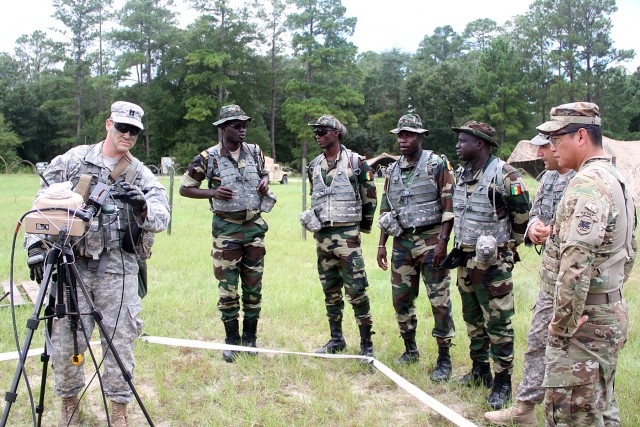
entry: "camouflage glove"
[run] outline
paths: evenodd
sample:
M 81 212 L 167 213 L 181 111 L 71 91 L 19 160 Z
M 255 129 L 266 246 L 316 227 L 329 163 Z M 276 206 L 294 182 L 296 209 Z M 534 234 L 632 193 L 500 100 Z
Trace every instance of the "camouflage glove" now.
M 122 200 L 125 203 L 129 204 L 134 214 L 139 215 L 146 210 L 146 200 L 142 191 L 139 187 L 124 182 L 120 185 L 123 192 L 119 192 L 113 195 L 113 198 Z
M 38 284 L 42 283 L 44 272 L 44 264 L 46 253 L 45 249 L 43 246 L 42 242 L 39 241 L 29 246 L 28 251 L 28 255 L 27 264 L 30 270 L 30 276 L 31 280 L 35 280 Z

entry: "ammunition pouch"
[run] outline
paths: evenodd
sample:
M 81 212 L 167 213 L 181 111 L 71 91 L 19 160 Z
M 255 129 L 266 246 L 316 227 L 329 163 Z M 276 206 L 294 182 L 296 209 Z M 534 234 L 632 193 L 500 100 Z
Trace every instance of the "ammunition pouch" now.
M 322 229 L 322 225 L 315 213 L 314 209 L 309 209 L 300 213 L 299 218 L 301 225 L 307 230 L 311 232 L 316 232 Z
M 385 233 L 392 236 L 397 237 L 401 235 L 404 231 L 400 224 L 394 211 L 389 211 L 381 214 L 378 220 L 378 227 Z
M 498 245 L 496 240 L 493 235 L 483 235 L 478 237 L 476 244 L 476 248 L 474 260 L 478 263 L 484 265 L 492 265 L 497 262 L 498 252 Z
M 273 192 L 269 191 L 266 195 L 262 195 L 261 198 L 260 207 L 260 211 L 263 212 L 267 213 L 271 211 L 277 200 L 276 196 Z

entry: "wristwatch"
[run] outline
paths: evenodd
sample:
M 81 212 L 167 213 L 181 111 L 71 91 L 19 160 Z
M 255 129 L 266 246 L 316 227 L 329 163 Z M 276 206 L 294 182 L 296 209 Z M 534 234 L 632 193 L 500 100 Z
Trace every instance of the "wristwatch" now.
M 449 241 L 450 237 L 449 235 L 440 235 L 439 238 L 441 240 L 443 240 L 447 242 Z

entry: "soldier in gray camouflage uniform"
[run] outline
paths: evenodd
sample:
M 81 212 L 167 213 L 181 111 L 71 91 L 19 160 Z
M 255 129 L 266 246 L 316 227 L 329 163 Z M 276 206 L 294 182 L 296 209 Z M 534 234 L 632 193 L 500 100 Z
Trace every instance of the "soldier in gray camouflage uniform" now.
M 454 216 L 455 249 L 448 255 L 444 267 L 451 267 L 448 261 L 454 254 L 458 260 L 454 265 L 458 267 L 457 284 L 461 295 L 462 309 L 470 341 L 470 356 L 473 362 L 473 369 L 461 379 L 461 383 L 468 386 L 481 384 L 492 389 L 487 401 L 491 409 L 500 409 L 511 397 L 511 375 L 513 367 L 514 337 L 511 319 L 514 313 L 512 270 L 517 260 L 517 246 L 523 242 L 529 216 L 530 204 L 526 185 L 521 175 L 512 167 L 491 154 L 491 147 L 498 147 L 498 143 L 493 139 L 494 129 L 485 123 L 471 121 L 460 127 L 451 129 L 459 133 L 456 151 L 459 158 L 466 162 L 456 173 L 456 186 L 453 197 Z M 490 355 L 494 362 L 495 382 L 492 377 L 489 362 Z
M 625 181 L 603 149 L 601 122 L 598 105 L 587 102 L 576 102 L 551 108 L 551 120 L 539 126 L 538 130 L 548 136 L 560 167 L 577 170 L 577 174 L 570 182 L 558 207 L 544 253 L 541 272 L 556 278 L 553 314 L 549 327 L 549 335 L 546 353 L 546 368 L 544 381 L 546 426 L 620 426 L 619 408 L 614 392 L 614 385 L 618 354 L 627 340 L 628 328 L 627 305 L 622 295 L 623 285 L 628 278 L 635 259 L 637 246 L 635 234 L 636 216 L 634 203 Z
M 309 231 L 313 231 L 316 242 L 318 272 L 325 296 L 325 302 L 331 337 L 327 344 L 315 351 L 319 353 L 334 353 L 342 351 L 347 347 L 342 331 L 342 322 L 344 305 L 342 291 L 343 286 L 348 301 L 352 305 L 360 334 L 360 355 L 373 356 L 372 331 L 372 322 L 369 299 L 366 292 L 368 285 L 362 253 L 360 232 L 370 234 L 377 201 L 373 174 L 367 163 L 356 154 L 339 143 L 347 136 L 347 129 L 333 116 L 325 115 L 308 124 L 313 127 L 317 143 L 324 152 L 309 163 L 308 177 L 311 184 L 311 209 L 301 214 L 301 222 Z
M 388 270 L 386 243 L 390 234 L 394 236 L 391 264 L 392 272 L 391 276 L 393 303 L 400 332 L 405 344 L 405 352 L 396 362 L 400 364 L 416 363 L 420 358 L 415 339 L 417 321 L 415 301 L 419 293 L 419 280 L 422 275 L 428 293 L 435 324 L 431 334 L 436 338 L 439 350 L 437 362 L 431 375 L 433 382 L 449 380 L 452 368 L 449 348 L 455 332 L 451 311 L 449 270 L 439 267 L 445 255 L 454 217 L 452 195 L 455 181 L 452 169 L 447 159 L 421 147 L 422 135 L 428 135 L 428 129 L 423 129 L 420 117 L 416 114 L 406 114 L 401 117 L 396 128 L 390 132 L 398 135 L 398 144 L 401 157 L 386 170 L 385 193 L 382 198 L 379 225 L 381 229 L 377 258 L 378 264 L 383 270 Z M 387 219 L 398 223 L 398 230 L 393 230 L 386 226 Z
M 218 281 L 219 298 L 218 305 L 225 330 L 227 344 L 256 347 L 258 321 L 260 316 L 262 296 L 262 278 L 264 269 L 265 237 L 269 227 L 260 214 L 271 209 L 272 204 L 266 207 L 264 202 L 270 200 L 275 204 L 275 197 L 268 190 L 269 172 L 265 167 L 264 155 L 258 145 L 245 143 L 246 130 L 250 117 L 237 105 L 226 105 L 220 109 L 220 119 L 213 124 L 221 129 L 222 137 L 221 142 L 196 156 L 183 176 L 179 192 L 182 196 L 198 199 L 209 199 L 213 216 L 212 228 L 213 242 L 212 256 L 215 276 Z M 231 364 L 238 355 L 237 351 L 223 350 L 223 359 Z M 244 312 L 242 337 L 239 331 L 240 296 L 239 285 L 242 291 L 242 307 Z M 208 188 L 199 188 L 206 179 Z
M 138 255 L 124 243 L 134 221 L 142 231 L 142 235 L 161 232 L 167 227 L 170 217 L 169 206 L 165 190 L 151 171 L 129 154 L 143 128 L 141 120 L 143 112 L 140 106 L 119 100 L 112 105 L 110 118 L 106 120 L 107 139 L 97 144 L 78 146 L 53 159 L 44 174 L 46 181 L 51 184 L 69 181 L 75 186 L 84 174 L 91 179 L 91 190 L 97 182 L 112 183 L 110 173 L 121 162 L 126 162 L 127 168 L 114 180 L 123 190 L 110 194 L 119 200 L 110 199 L 106 202 L 117 205 L 117 218 L 106 217 L 106 208 L 93 219 L 97 229 L 92 228 L 75 246 L 77 255 L 75 265 L 93 300 L 95 307 L 103 316 L 102 322 L 127 371 L 133 374 L 134 361 L 134 340 L 140 335 L 143 323 L 140 317 L 141 299 L 138 293 Z M 60 426 L 78 426 L 78 395 L 84 387 L 84 363 L 73 365 L 70 358 L 75 354 L 73 341 L 77 342 L 79 355 L 88 348 L 84 338 L 74 339 L 74 335 L 83 334 L 71 330 L 69 316 L 53 320 L 52 342 L 53 346 L 52 363 L 55 375 L 55 393 L 63 398 Z M 102 351 L 105 356 L 102 383 L 105 395 L 112 403 L 111 425 L 118 427 L 127 426 L 127 405 L 134 397 L 102 335 Z M 25 243 L 31 258 L 44 250 L 47 245 L 38 235 L 26 235 Z M 89 307 L 79 288 L 77 294 L 78 312 L 89 313 Z M 81 320 L 89 338 L 95 325 L 93 317 L 82 316 Z M 34 264 L 30 267 L 34 280 L 42 281 L 42 265 Z M 99 222 L 98 217 L 105 219 Z
M 540 281 L 541 289 L 536 303 L 529 332 L 527 336 L 527 349 L 524 355 L 524 369 L 522 381 L 519 387 L 516 404 L 502 410 L 484 413 L 484 419 L 495 425 L 536 425 L 535 406 L 543 402 L 544 396 L 543 382 L 545 366 L 544 356 L 548 337 L 548 326 L 551 320 L 553 312 L 553 291 L 555 287 L 555 280 L 549 280 L 549 275 L 541 274 Z M 550 225 L 558 204 L 567 185 L 576 172 L 570 169 L 559 167 L 557 159 L 553 155 L 552 148 L 546 136 L 539 134 L 529 142 L 537 148 L 537 156 L 543 160 L 546 170 L 540 181 L 540 185 L 531 209 L 525 240 L 526 246 L 541 245 L 544 252 L 544 244 L 550 233 L 551 229 Z

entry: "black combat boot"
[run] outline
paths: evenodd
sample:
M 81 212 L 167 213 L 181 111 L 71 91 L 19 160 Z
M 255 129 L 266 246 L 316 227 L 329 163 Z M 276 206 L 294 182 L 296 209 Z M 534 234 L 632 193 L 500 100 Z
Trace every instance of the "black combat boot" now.
M 376 332 L 372 332 L 372 325 L 359 325 L 360 337 L 361 338 L 360 345 L 360 350 L 359 354 L 365 356 L 374 357 L 374 353 L 373 344 L 370 336 Z M 364 364 L 371 363 L 364 359 L 360 359 L 360 363 Z
M 256 334 L 257 330 L 258 318 L 244 318 L 243 321 L 242 346 L 256 348 Z M 247 352 L 247 355 L 255 356 L 258 354 L 255 352 Z
M 447 381 L 450 377 L 452 369 L 452 366 L 450 354 L 449 347 L 439 347 L 439 352 L 437 362 L 435 367 L 431 375 L 431 380 L 435 382 L 440 382 Z
M 238 319 L 234 319 L 229 321 L 224 321 L 225 332 L 226 334 L 225 343 L 232 345 L 240 345 L 239 324 Z M 239 352 L 234 350 L 223 350 L 223 359 L 228 363 L 233 363 L 238 356 Z
M 493 410 L 498 410 L 502 408 L 511 400 L 512 394 L 511 375 L 506 371 L 495 374 L 495 378 L 491 392 L 487 400 L 487 402 Z
M 331 338 L 324 346 L 320 348 L 315 350 L 315 353 L 322 354 L 332 354 L 343 351 L 347 345 L 342 332 L 342 321 L 337 321 L 329 320 Z
M 418 351 L 416 342 L 414 337 L 410 338 L 404 338 L 405 348 L 405 352 L 397 359 L 394 362 L 399 365 L 406 365 L 415 363 L 419 361 L 420 355 L 419 351 Z
M 467 374 L 463 376 L 459 382 L 461 385 L 465 385 L 471 387 L 481 385 L 487 388 L 492 387 L 493 383 L 493 380 L 490 368 L 489 362 L 481 362 L 473 361 L 473 366 L 471 371 Z

